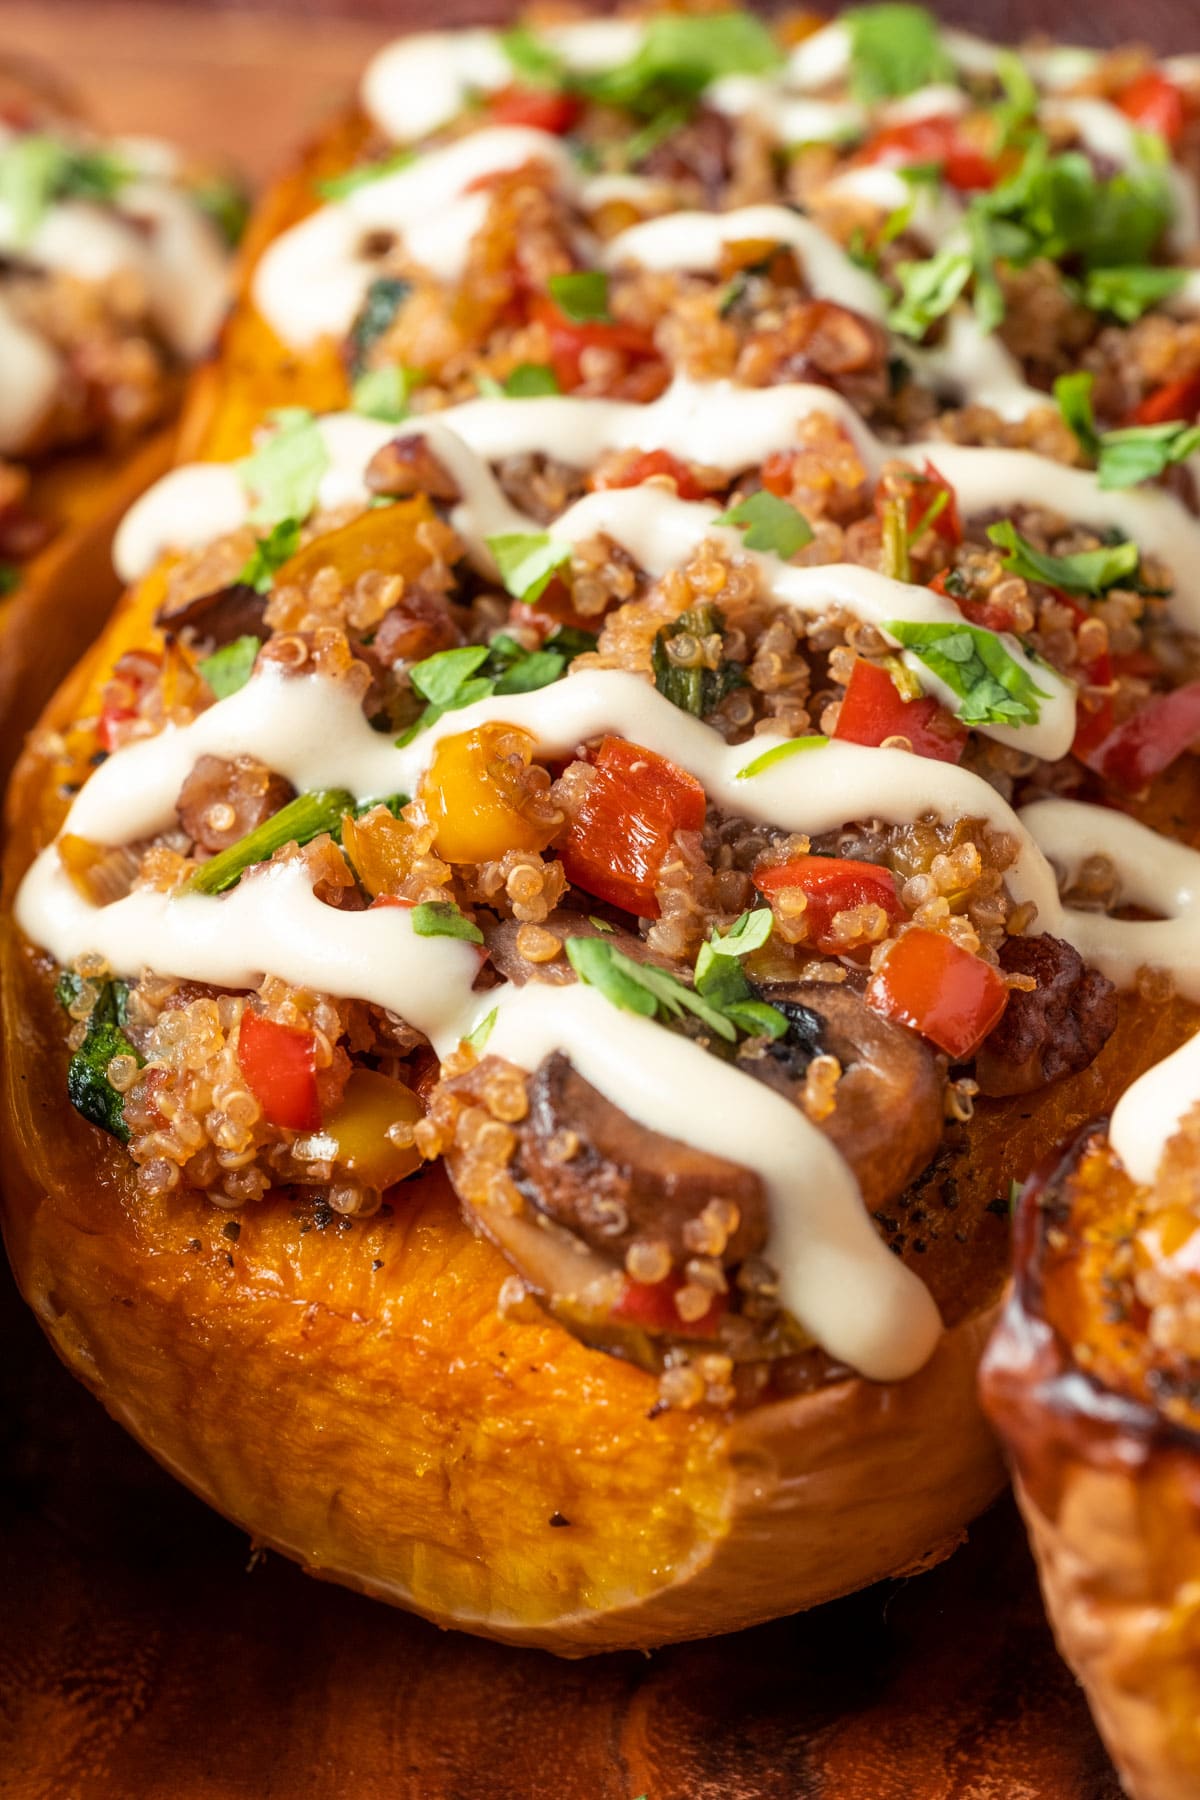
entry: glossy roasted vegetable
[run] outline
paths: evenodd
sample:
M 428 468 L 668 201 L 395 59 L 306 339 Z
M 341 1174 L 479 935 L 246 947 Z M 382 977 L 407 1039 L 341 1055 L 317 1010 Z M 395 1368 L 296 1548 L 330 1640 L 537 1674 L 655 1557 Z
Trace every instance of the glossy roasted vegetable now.
M 1008 1449 L 1059 1649 L 1084 1685 L 1097 1723 L 1132 1800 L 1191 1800 L 1200 1790 L 1200 1420 L 1193 1363 L 1191 1385 L 1147 1339 L 1145 1307 L 1126 1300 L 1127 1272 L 1156 1248 L 1159 1254 L 1194 1259 L 1200 1238 L 1196 1218 L 1179 1208 L 1149 1237 L 1143 1200 L 1096 1127 L 1085 1134 L 1050 1174 L 1029 1184 L 1017 1212 L 1014 1285 L 980 1376 L 984 1403 Z M 1160 1181 L 1181 1179 L 1194 1193 L 1195 1138 L 1170 1146 Z

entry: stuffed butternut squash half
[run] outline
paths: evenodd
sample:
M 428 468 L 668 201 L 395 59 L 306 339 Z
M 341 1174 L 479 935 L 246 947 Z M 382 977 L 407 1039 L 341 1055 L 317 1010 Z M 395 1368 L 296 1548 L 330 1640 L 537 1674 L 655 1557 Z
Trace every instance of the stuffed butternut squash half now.
M 1113 1115 L 1111 1136 L 1094 1127 L 1050 1176 L 1030 1184 L 1019 1209 L 1014 1289 L 986 1357 L 982 1378 L 984 1402 L 1009 1449 L 1048 1608 L 1060 1648 L 1085 1687 L 1097 1723 L 1132 1800 L 1187 1800 L 1200 1789 L 1200 1358 L 1197 1194 L 1199 1041 L 1194 1039 L 1127 1091 Z
M 678 15 L 406 40 L 373 66 L 361 118 L 319 150 L 321 203 L 300 221 L 294 183 L 268 204 L 251 286 L 186 427 L 193 453 L 127 514 L 116 547 L 129 595 L 35 732 L 11 793 L 6 968 L 7 1237 L 20 1282 L 62 1356 L 163 1462 L 252 1533 L 321 1572 L 463 1628 L 571 1654 L 714 1633 L 817 1602 L 945 1554 L 999 1484 L 998 1458 L 975 1400 L 976 1365 L 1007 1274 L 1010 1183 L 1194 1029 L 1196 653 L 1200 525 L 1165 477 L 1191 440 L 1146 346 L 1185 346 L 1186 174 L 1139 138 L 1117 174 L 1078 145 L 1117 117 L 1142 64 L 1029 65 L 904 9 L 907 53 L 871 11 L 797 42 L 744 14 Z M 986 223 L 1010 261 L 960 260 Z M 1150 398 L 1159 422 L 1116 425 Z M 898 163 L 938 167 L 913 189 Z
M 37 711 L 97 632 L 120 589 L 110 569 L 112 534 L 127 505 L 170 463 L 171 431 L 187 368 L 212 346 L 227 304 L 232 241 L 240 229 L 241 197 L 225 177 L 187 162 L 164 144 L 143 139 L 100 139 L 59 101 L 19 74 L 0 69 L 0 726 L 3 732 L 0 773 L 6 774 Z

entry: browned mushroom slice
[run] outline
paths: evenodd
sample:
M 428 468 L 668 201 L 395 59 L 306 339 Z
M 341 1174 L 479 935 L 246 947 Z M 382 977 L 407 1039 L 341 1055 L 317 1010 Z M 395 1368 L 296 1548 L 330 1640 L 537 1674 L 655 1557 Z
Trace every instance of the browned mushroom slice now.
M 545 1058 L 528 1084 L 529 1112 L 521 1127 L 511 1172 L 518 1187 L 534 1206 L 595 1249 L 622 1260 L 633 1243 L 665 1245 L 673 1265 L 703 1253 L 732 1267 L 764 1245 L 768 1227 L 766 1198 L 759 1177 L 750 1170 L 636 1123 L 586 1081 L 560 1051 Z
M 267 597 L 249 584 L 240 581 L 195 597 L 179 605 L 160 608 L 154 619 L 157 626 L 181 634 L 193 646 L 215 650 L 248 635 L 263 640 L 267 635 L 264 618 Z
M 744 1066 L 800 1104 L 808 1065 L 818 1053 L 835 1056 L 842 1068 L 833 1110 L 819 1125 L 854 1169 L 867 1207 L 873 1210 L 905 1189 L 933 1156 L 941 1140 L 944 1121 L 944 1065 L 915 1033 L 880 1016 L 846 985 L 816 982 L 774 984 L 762 990 L 765 997 L 789 1018 L 789 1033 Z

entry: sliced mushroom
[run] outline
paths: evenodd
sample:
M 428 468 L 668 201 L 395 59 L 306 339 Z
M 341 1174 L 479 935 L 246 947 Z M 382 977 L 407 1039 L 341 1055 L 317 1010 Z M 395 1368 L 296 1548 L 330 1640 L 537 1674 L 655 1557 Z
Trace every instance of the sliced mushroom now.
M 638 1124 L 579 1075 L 565 1055 L 555 1052 L 544 1059 L 529 1083 L 529 1112 L 520 1129 L 512 1173 L 519 1188 L 540 1211 L 572 1231 L 592 1248 L 621 1259 L 631 1243 L 653 1240 L 666 1244 L 674 1265 L 704 1251 L 731 1267 L 764 1246 L 768 1227 L 767 1202 L 760 1179 L 753 1171 Z
M 809 1063 L 820 1053 L 835 1056 L 842 1067 L 834 1109 L 820 1125 L 853 1168 L 868 1208 L 874 1210 L 907 1187 L 935 1153 L 943 1133 L 944 1066 L 915 1033 L 882 1017 L 847 985 L 813 982 L 768 985 L 762 995 L 789 1017 L 790 1032 L 745 1067 L 799 1104 Z
M 212 649 L 221 648 L 243 636 L 253 636 L 263 641 L 268 635 L 264 620 L 267 597 L 246 582 L 234 582 L 224 587 L 196 597 L 173 608 L 161 607 L 155 617 L 155 625 L 181 634 L 187 633 L 189 642 Z

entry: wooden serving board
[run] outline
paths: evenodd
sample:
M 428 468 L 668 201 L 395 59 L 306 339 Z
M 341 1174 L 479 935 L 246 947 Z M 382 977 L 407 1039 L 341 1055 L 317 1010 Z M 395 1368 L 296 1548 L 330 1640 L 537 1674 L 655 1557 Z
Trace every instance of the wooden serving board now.
M 992 1510 L 953 1559 L 931 1572 L 732 1639 L 570 1664 L 449 1634 L 304 1576 L 278 1557 L 255 1559 L 246 1540 L 163 1474 L 59 1367 L 4 1273 L 0 1277 L 0 1795 L 5 1800 L 585 1800 L 1047 1800 L 1119 1800 L 1119 1790 L 1072 1679 L 1053 1651 L 1019 1521 L 1008 1501 Z M 264 178 L 348 91 L 371 48 L 405 25 L 495 16 L 506 8 L 444 0 L 436 7 L 371 0 L 297 5 L 293 17 L 247 8 L 0 1 L 0 51 L 41 57 L 73 82 L 106 128 L 162 132 L 197 150 L 225 152 Z M 1065 38 L 1150 38 L 1164 49 L 1200 47 L 1200 26 L 1189 0 L 1093 5 L 989 0 L 944 11 L 1002 36 L 1040 27 Z

